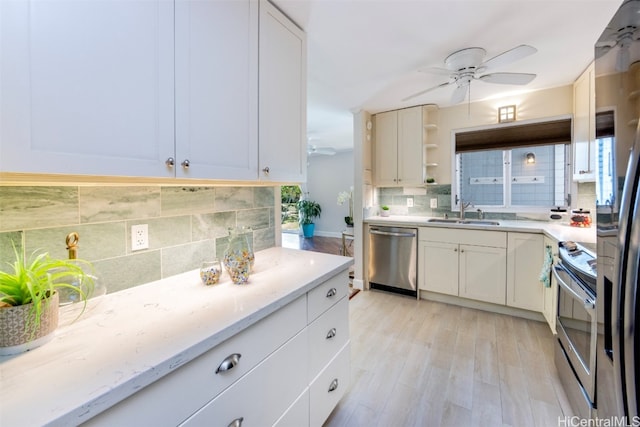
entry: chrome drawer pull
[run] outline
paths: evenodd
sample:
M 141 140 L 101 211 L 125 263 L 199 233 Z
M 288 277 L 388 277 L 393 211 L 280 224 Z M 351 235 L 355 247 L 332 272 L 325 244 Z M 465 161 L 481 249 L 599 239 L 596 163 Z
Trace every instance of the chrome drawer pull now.
M 328 390 L 328 392 L 332 392 L 335 391 L 338 387 L 338 380 L 337 378 L 332 381 Z
M 327 332 L 326 339 L 330 339 L 336 336 L 336 328 L 332 328 L 328 333 Z
M 241 358 L 241 354 L 236 353 L 229 356 L 223 360 L 223 361 L 216 370 L 215 373 L 217 374 L 224 371 L 227 371 L 233 368 L 239 363 L 239 359 Z
M 327 292 L 326 297 L 329 298 L 334 296 L 338 293 L 337 292 L 336 288 L 332 288 Z
M 228 426 L 229 427 L 241 427 L 243 420 L 243 416 L 232 421 Z

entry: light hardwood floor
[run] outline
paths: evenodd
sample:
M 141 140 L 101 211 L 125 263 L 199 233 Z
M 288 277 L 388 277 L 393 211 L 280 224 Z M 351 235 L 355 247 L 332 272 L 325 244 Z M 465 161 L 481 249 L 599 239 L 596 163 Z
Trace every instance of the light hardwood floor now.
M 346 394 L 325 424 L 326 427 L 346 426 L 350 427 L 451 426 L 461 427 L 472 426 L 558 426 L 558 418 L 573 415 L 556 373 L 553 361 L 553 336 L 547 324 L 529 320 L 397 295 L 378 291 L 368 291 L 357 294 L 350 302 L 351 363 L 351 383 Z

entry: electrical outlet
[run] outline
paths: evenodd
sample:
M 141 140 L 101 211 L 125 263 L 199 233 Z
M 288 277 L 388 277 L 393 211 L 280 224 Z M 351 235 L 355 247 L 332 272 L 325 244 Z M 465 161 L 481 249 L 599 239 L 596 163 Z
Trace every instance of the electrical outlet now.
M 433 209 L 438 207 L 438 199 L 436 198 L 431 198 L 430 201 L 430 208 L 432 208 Z
M 407 203 L 407 207 L 413 207 L 414 205 L 414 199 L 412 197 L 408 197 L 406 200 Z
M 148 229 L 148 224 L 139 224 L 131 226 L 131 250 L 136 251 L 149 248 Z

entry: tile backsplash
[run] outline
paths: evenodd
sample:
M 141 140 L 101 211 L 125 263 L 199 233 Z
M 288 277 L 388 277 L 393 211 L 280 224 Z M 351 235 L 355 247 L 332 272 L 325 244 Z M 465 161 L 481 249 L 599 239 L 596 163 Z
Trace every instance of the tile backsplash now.
M 12 243 L 29 254 L 37 249 L 48 252 L 55 258 L 68 258 L 65 240 L 68 233 L 76 231 L 80 236 L 78 257 L 91 262 L 99 279 L 104 283 L 109 293 L 198 268 L 203 260 L 220 257 L 227 241 L 228 227 L 249 226 L 253 229 L 253 246 L 256 251 L 275 246 L 274 187 L 171 186 L 149 185 L 145 186 L 0 186 L 0 262 L 4 265 L 13 259 Z M 149 236 L 149 249 L 131 252 L 130 229 L 134 224 L 148 224 Z

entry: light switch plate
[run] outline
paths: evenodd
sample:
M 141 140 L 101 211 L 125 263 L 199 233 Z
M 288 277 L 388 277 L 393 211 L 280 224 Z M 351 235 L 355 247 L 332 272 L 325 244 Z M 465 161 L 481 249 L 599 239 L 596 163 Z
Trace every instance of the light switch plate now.
M 408 197 L 406 200 L 407 203 L 407 207 L 413 207 L 414 205 L 414 199 L 412 197 Z
M 431 198 L 430 201 L 430 208 L 437 208 L 438 206 L 438 199 L 436 198 Z

